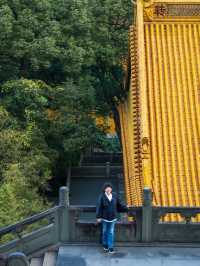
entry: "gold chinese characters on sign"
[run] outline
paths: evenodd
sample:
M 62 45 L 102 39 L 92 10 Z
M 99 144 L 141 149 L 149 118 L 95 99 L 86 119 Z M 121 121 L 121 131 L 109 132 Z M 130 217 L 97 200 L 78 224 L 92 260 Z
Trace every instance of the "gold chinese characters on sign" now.
M 144 20 L 147 21 L 158 20 L 162 19 L 171 20 L 176 20 L 181 18 L 179 17 L 181 17 L 187 20 L 200 20 L 200 4 L 182 4 L 162 3 L 153 3 L 152 1 L 148 1 L 144 3 Z

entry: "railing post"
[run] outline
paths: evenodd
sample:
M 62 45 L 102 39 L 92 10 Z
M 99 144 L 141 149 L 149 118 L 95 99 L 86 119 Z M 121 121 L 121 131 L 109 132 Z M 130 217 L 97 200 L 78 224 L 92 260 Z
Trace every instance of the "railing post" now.
M 152 238 L 152 192 L 150 188 L 149 187 L 145 187 L 143 191 L 143 199 L 142 216 L 142 241 L 145 242 L 151 242 Z
M 61 242 L 65 242 L 69 241 L 70 228 L 69 227 L 69 191 L 68 187 L 64 187 L 64 186 L 59 188 L 59 206 L 62 207 L 60 212 L 59 213 L 59 239 Z
M 68 187 L 64 186 L 62 186 L 61 188 L 60 186 L 59 193 L 59 206 L 65 206 L 65 207 L 69 206 L 69 191 Z
M 28 266 L 30 265 L 28 260 L 24 253 L 18 252 L 14 252 L 16 253 L 11 253 L 8 257 L 7 259 L 6 266 Z
M 109 178 L 110 176 L 110 162 L 106 162 L 106 177 Z

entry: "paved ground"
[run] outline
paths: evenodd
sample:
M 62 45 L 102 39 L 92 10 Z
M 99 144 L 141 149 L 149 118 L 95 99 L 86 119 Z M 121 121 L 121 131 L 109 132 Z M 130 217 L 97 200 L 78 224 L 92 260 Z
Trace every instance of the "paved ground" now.
M 59 250 L 57 266 L 122 266 L 135 266 L 133 265 L 142 266 L 194 266 L 200 266 L 200 248 L 192 248 L 152 247 L 116 247 L 116 254 L 107 254 L 102 251 L 101 247 L 95 246 L 62 246 Z

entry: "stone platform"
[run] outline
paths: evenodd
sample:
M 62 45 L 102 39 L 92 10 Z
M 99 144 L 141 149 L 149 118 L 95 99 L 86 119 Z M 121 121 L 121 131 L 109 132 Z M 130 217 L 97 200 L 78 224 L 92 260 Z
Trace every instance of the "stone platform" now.
M 142 266 L 195 266 L 200 266 L 200 248 L 184 247 L 120 247 L 116 247 L 116 254 L 111 254 L 105 253 L 100 246 L 81 246 L 76 245 L 72 246 L 64 246 L 60 247 L 58 255 L 57 266 L 118 266 L 135 266 L 133 265 Z

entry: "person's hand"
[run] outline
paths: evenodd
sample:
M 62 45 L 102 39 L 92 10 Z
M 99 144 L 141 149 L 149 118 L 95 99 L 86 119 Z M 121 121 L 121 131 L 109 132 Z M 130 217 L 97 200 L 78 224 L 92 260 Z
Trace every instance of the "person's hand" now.
M 101 218 L 98 218 L 97 221 L 97 223 L 100 223 L 101 222 Z

